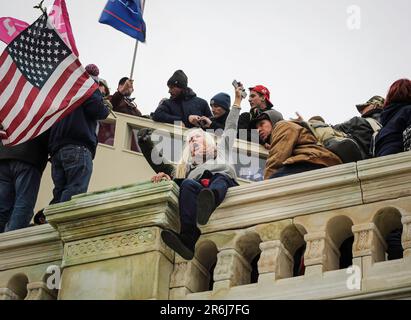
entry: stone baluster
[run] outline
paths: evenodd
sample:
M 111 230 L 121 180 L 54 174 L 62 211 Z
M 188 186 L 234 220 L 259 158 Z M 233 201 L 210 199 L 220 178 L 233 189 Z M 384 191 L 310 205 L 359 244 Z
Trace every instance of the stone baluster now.
M 231 287 L 249 283 L 250 281 L 251 266 L 241 254 L 236 250 L 232 248 L 226 248 L 219 252 L 217 256 L 217 263 L 214 272 L 214 284 L 213 291 L 218 291 L 222 289 L 228 289 Z
M 324 230 L 319 232 L 305 234 L 304 238 L 307 244 L 306 251 L 304 255 L 304 261 L 306 268 L 305 275 L 316 274 L 321 273 L 326 271 L 335 270 L 339 268 L 339 260 L 340 254 L 339 250 L 331 239 Z
M 57 298 L 57 294 L 56 290 L 49 289 L 46 284 L 47 283 L 41 282 L 32 282 L 27 285 L 28 294 L 27 295 L 25 299 L 26 300 L 56 300 Z
M 21 300 L 21 298 L 15 293 L 10 289 L 8 288 L 0 288 L 0 300 Z
M 269 279 L 274 280 L 285 278 L 292 277 L 293 256 L 289 252 L 284 246 L 280 240 L 272 240 L 260 243 L 261 254 L 260 258 L 258 262 L 258 267 L 259 275 L 258 282 L 260 283 L 264 282 Z
M 376 262 L 383 261 L 385 260 L 386 243 L 378 229 L 374 223 L 365 223 L 367 224 L 354 225 L 352 228 L 352 232 L 354 233 L 353 256 L 354 261 L 358 258 L 363 257 L 362 262 L 367 265 L 371 265 Z
M 173 300 L 178 299 L 182 299 L 188 294 L 195 292 L 207 291 L 210 278 L 209 271 L 195 258 L 190 261 L 185 260 L 180 257 L 176 255 L 173 273 L 172 273 L 171 277 L 170 286 L 170 296 L 169 298 Z
M 402 245 L 404 252 L 403 256 L 407 259 L 411 258 L 411 216 L 404 216 L 401 221 L 402 221 L 403 226 L 402 239 Z

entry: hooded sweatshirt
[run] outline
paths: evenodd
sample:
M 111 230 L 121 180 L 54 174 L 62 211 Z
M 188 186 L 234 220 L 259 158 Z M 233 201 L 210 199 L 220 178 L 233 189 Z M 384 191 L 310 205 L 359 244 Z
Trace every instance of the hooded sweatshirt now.
M 381 117 L 381 123 L 383 127 L 379 132 L 376 138 L 375 147 L 376 157 L 399 153 L 404 151 L 403 138 L 403 133 L 405 129 L 411 125 L 411 105 L 408 103 L 393 103 L 384 108 Z

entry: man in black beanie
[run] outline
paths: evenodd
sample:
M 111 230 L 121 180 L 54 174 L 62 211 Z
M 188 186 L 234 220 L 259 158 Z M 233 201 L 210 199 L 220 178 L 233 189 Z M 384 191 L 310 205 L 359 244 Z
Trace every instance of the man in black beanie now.
M 169 88 L 170 98 L 162 101 L 160 105 L 157 108 L 153 115 L 153 120 L 159 122 L 174 124 L 176 122 L 182 122 L 186 128 L 201 127 L 200 119 L 204 116 L 208 118 L 212 116 L 208 103 L 203 99 L 197 97 L 193 90 L 188 87 L 188 79 L 185 73 L 181 70 L 176 70 L 166 84 Z

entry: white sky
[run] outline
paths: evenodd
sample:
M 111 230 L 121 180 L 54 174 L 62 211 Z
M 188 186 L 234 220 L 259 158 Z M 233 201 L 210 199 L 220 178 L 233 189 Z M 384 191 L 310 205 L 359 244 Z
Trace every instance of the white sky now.
M 321 115 L 330 123 L 341 122 L 357 114 L 355 104 L 364 102 L 376 94 L 385 96 L 391 83 L 402 77 L 410 77 L 411 65 L 407 60 L 411 55 L 410 27 L 411 0 L 403 0 L 193 0 L 147 0 L 144 15 L 147 27 L 147 43 L 140 44 L 135 69 L 135 98 L 140 109 L 145 115 L 154 111 L 161 98 L 168 97 L 166 82 L 175 70 L 182 68 L 189 77 L 189 85 L 201 97 L 209 101 L 214 94 L 224 91 L 233 96 L 232 79 L 241 80 L 247 87 L 261 83 L 270 89 L 272 103 L 286 117 L 292 117 L 297 110 L 307 118 L 314 115 Z M 98 19 L 107 0 L 66 0 L 74 35 L 83 65 L 94 63 L 100 68 L 100 76 L 106 79 L 114 92 L 120 77 L 129 76 L 135 40 L 107 25 L 99 24 Z M 0 3 L 0 16 L 10 16 L 32 23 L 41 12 L 31 8 L 40 1 L 26 0 L 2 1 Z M 353 30 L 346 25 L 351 15 L 346 11 L 353 4 L 361 9 L 361 28 Z M 55 1 L 46 0 L 44 5 L 49 6 Z M 249 110 L 249 104 L 245 102 L 242 109 Z M 0 51 L 6 47 L 0 42 Z

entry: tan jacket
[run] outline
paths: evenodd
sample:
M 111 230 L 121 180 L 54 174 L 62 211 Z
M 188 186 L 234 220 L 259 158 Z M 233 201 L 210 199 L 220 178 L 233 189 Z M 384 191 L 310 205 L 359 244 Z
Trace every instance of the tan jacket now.
M 264 179 L 268 179 L 272 175 L 280 168 L 285 165 L 301 162 L 306 162 L 328 166 L 343 164 L 339 157 L 324 147 L 317 144 L 317 141 L 313 134 L 305 128 L 295 122 L 282 120 L 278 122 L 274 127 L 271 134 L 271 143 L 264 173 Z

